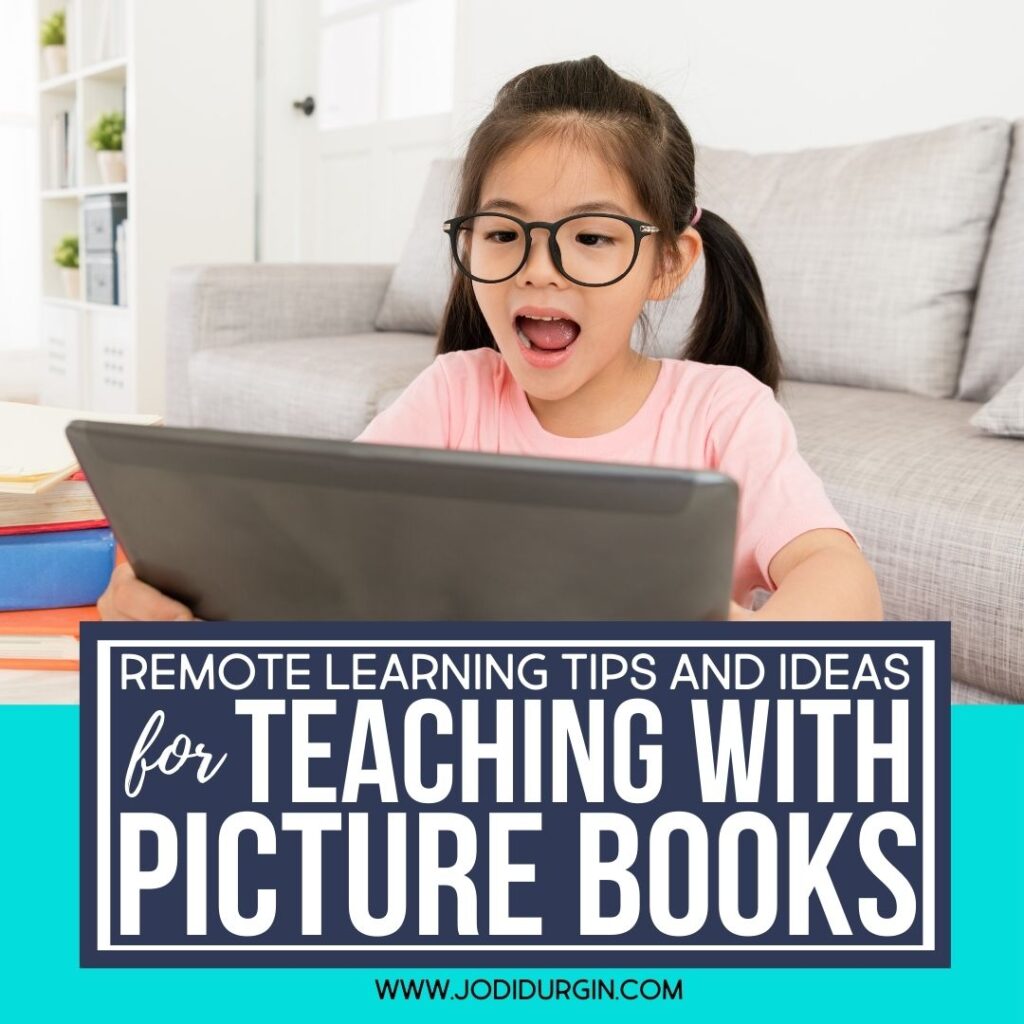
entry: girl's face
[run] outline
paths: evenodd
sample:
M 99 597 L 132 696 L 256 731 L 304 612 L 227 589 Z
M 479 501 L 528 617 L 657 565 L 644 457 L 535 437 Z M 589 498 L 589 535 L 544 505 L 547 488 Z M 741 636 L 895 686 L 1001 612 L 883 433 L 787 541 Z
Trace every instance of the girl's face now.
M 666 298 L 686 275 L 700 251 L 700 237 L 690 228 L 680 238 L 681 264 L 664 273 L 657 236 L 647 236 L 641 243 L 635 265 L 622 280 L 604 287 L 581 287 L 560 274 L 551 259 L 546 229 L 535 229 L 528 261 L 513 278 L 494 284 L 473 283 L 474 293 L 498 347 L 514 377 L 528 395 L 542 403 L 558 402 L 576 395 L 613 391 L 642 361 L 630 347 L 630 335 L 646 300 Z M 499 159 L 484 178 L 478 210 L 512 214 L 526 221 L 556 221 L 577 212 L 608 212 L 649 221 L 649 214 L 640 205 L 628 180 L 616 169 L 586 148 L 558 138 L 542 138 L 520 145 Z M 556 321 L 537 321 L 541 317 L 554 317 Z

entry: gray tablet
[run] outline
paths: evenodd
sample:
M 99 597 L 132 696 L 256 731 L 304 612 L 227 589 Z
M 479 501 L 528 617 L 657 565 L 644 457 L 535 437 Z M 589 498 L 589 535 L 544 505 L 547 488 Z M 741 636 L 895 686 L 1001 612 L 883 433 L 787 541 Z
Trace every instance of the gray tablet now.
M 708 620 L 728 617 L 738 495 L 735 481 L 715 472 L 471 453 L 202 429 L 127 425 L 78 420 L 67 426 L 67 437 L 137 576 L 191 607 L 201 618 L 241 620 Z

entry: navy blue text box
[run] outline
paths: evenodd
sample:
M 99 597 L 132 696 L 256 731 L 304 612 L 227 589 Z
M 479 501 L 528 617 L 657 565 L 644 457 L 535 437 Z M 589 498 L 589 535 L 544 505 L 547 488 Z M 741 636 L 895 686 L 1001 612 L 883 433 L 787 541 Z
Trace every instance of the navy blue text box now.
M 98 623 L 82 627 L 82 964 L 87 965 L 737 965 L 947 965 L 949 953 L 949 623 L 552 624 Z M 759 770 L 744 784 L 729 774 L 721 794 L 707 793 L 726 718 L 737 718 L 747 757 L 752 736 L 763 733 Z M 439 701 L 419 724 L 423 787 L 439 783 L 439 766 L 451 766 L 452 789 L 439 799 L 417 800 L 405 788 L 405 718 L 416 702 Z M 380 743 L 395 782 L 394 802 L 374 783 L 345 792 L 353 733 L 372 741 L 361 767 L 382 770 L 372 743 Z M 510 756 L 482 757 L 476 770 L 461 762 L 461 737 L 473 729 L 484 744 L 496 742 L 500 715 L 513 738 Z M 556 716 L 577 718 L 594 763 L 581 771 L 571 739 L 558 748 L 566 770 L 554 772 Z M 443 868 L 470 856 L 461 887 L 423 885 L 430 906 L 421 917 L 420 865 L 433 859 Z M 884 748 L 896 727 L 894 715 L 905 716 L 906 793 L 894 793 L 895 764 Z M 257 792 L 252 757 L 258 720 L 266 727 L 266 792 Z M 807 893 L 808 859 L 820 842 L 827 847 L 827 884 Z M 454 667 L 447 690 L 428 684 L 431 657 Z M 579 881 L 620 857 L 617 881 Z M 355 921 L 390 913 L 384 934 L 368 934 Z M 299 832 L 299 814 L 316 814 L 321 831 Z M 651 750 L 660 761 L 660 786 L 648 788 Z M 622 913 L 627 921 L 598 934 L 593 923 Z M 857 748 L 868 731 L 881 756 L 870 758 Z M 463 689 L 459 669 L 491 688 Z M 477 798 L 464 800 L 464 775 L 476 778 Z M 441 705 L 453 723 L 450 734 L 437 730 Z M 778 768 L 785 750 L 791 750 L 792 773 Z M 696 734 L 710 737 L 702 765 Z M 389 880 L 388 852 L 402 854 Z M 500 892 L 494 922 L 491 888 Z

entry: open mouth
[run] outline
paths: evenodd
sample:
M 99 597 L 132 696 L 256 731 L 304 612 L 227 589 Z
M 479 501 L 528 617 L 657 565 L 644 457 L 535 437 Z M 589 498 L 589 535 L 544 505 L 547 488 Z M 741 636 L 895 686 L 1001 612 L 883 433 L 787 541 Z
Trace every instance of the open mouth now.
M 574 343 L 580 332 L 580 325 L 573 320 L 554 317 L 546 317 L 521 315 L 514 318 L 518 339 L 525 348 L 551 352 L 564 350 Z

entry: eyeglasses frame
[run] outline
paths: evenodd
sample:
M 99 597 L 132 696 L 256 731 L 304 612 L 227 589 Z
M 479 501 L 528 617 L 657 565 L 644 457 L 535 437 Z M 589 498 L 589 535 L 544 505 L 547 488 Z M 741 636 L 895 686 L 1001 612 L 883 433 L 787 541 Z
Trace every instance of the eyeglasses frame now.
M 553 263 L 560 274 L 571 282 L 583 287 L 606 287 L 616 283 L 626 277 L 635 265 L 643 238 L 659 232 L 659 227 L 640 220 L 623 215 L 602 212 L 573 214 L 554 222 L 536 221 L 528 222 L 511 214 L 495 211 L 478 211 L 444 221 L 443 230 L 449 237 L 454 261 L 460 272 L 478 283 L 501 283 L 515 277 L 528 262 L 531 250 L 533 228 L 545 228 L 548 232 L 548 249 Z M 560 227 L 571 220 L 596 217 L 617 220 L 628 225 L 633 230 L 634 250 L 630 263 L 620 275 L 609 281 L 597 284 L 580 281 L 566 272 L 562 264 L 561 253 L 556 241 L 556 233 Z M 518 224 L 524 231 L 526 243 L 522 260 L 513 272 L 500 279 L 483 279 L 472 274 L 463 266 L 458 254 L 458 236 L 463 224 L 470 219 L 482 216 L 502 217 Z

